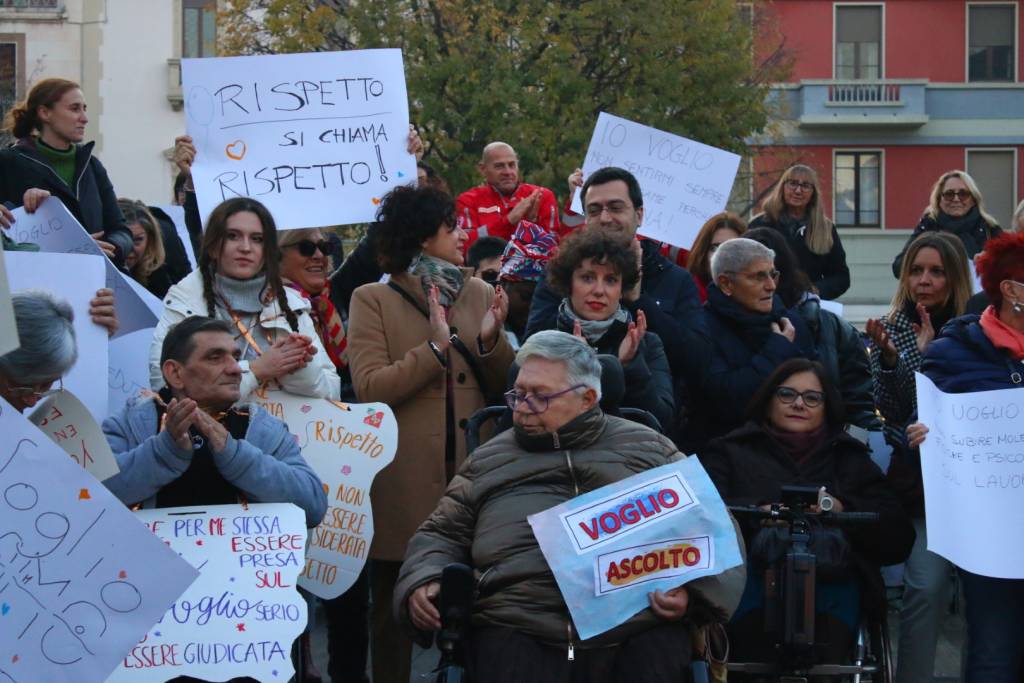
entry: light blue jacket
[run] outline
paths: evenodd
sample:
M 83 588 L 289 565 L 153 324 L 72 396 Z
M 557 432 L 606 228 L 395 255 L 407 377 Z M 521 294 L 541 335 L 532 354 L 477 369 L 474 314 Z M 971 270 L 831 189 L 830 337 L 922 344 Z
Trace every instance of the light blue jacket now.
M 305 512 L 308 527 L 317 526 L 326 512 L 327 502 L 320 479 L 306 462 L 285 423 L 273 417 L 257 405 L 247 405 L 250 419 L 245 439 L 240 441 L 229 435 L 224 449 L 213 455 L 215 465 L 223 477 L 251 501 L 260 503 L 287 502 L 295 504 Z M 192 451 L 181 450 L 166 431 L 158 433 L 157 413 L 151 397 L 129 403 L 120 414 L 105 419 L 102 427 L 121 471 L 103 482 L 111 492 L 127 505 L 143 502 L 149 507 L 161 489 L 185 473 L 191 461 Z

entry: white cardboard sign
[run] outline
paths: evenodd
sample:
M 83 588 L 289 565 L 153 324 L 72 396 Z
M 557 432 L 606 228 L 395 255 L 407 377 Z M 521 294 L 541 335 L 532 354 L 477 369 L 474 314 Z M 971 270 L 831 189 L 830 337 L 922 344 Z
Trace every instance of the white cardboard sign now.
M 104 258 L 93 255 L 35 252 L 4 252 L 3 256 L 15 290 L 35 289 L 50 292 L 58 299 L 66 301 L 74 310 L 74 327 L 78 352 L 78 361 L 63 378 L 64 387 L 74 393 L 98 421 L 106 415 L 107 403 L 107 390 L 103 377 L 107 374 L 108 354 L 108 338 L 106 329 L 93 323 L 89 315 L 89 303 L 96 291 L 104 286 Z
M 976 574 L 1007 579 L 1024 579 L 1024 550 L 1018 540 L 1024 520 L 1024 390 L 1012 389 L 956 394 L 943 393 L 924 374 L 916 373 L 916 385 L 919 420 L 930 429 L 920 451 L 925 497 L 928 549 L 946 558 L 956 565 Z
M 151 509 L 136 512 L 140 520 L 199 572 L 199 577 L 135 646 L 124 649 L 127 654 L 107 683 L 158 683 L 183 675 L 210 681 L 225 681 L 245 675 L 266 683 L 286 683 L 295 672 L 290 657 L 292 643 L 305 629 L 308 605 L 294 587 L 302 564 L 306 537 L 305 514 L 294 504 L 280 503 Z
M 266 204 L 280 230 L 373 221 L 380 198 L 393 187 L 416 181 L 415 158 L 407 152 L 409 112 L 401 50 L 397 49 L 364 50 L 181 60 L 187 131 L 198 148 L 192 173 L 201 215 L 205 217 L 223 200 L 244 195 Z
M 154 329 L 149 328 L 133 332 L 109 341 L 108 398 L 107 416 L 118 415 L 130 399 L 137 398 L 144 392 L 149 392 L 149 355 Z
M 740 159 L 736 154 L 603 112 L 599 116 L 582 168 L 585 179 L 597 169 L 608 166 L 621 167 L 631 172 L 639 182 L 643 196 L 644 217 L 638 232 L 643 236 L 689 250 L 704 221 L 723 210 L 731 192 Z M 584 214 L 580 193 L 575 193 L 572 208 L 576 213 Z
M 0 357 L 18 348 L 20 343 L 14 314 L 10 296 L 10 290 L 4 260 L 0 256 Z
M 43 201 L 34 213 L 28 215 L 22 207 L 13 211 L 16 222 L 11 229 L 12 237 L 18 241 L 38 244 L 43 252 L 97 255 L 103 257 L 105 268 L 105 286 L 113 290 L 115 294 L 115 305 L 120 325 L 115 337 L 157 324 L 160 302 L 140 285 L 116 268 L 106 256 L 85 229 L 56 197 L 49 197 Z M 75 272 L 63 272 L 64 277 L 74 279 Z M 90 298 L 96 293 L 94 288 L 90 293 Z
M 126 507 L 7 403 L 0 399 L 0 538 L 0 679 L 6 683 L 98 683 L 106 679 L 125 655 L 195 578 L 197 572 L 147 530 Z
M 322 399 L 313 399 L 295 396 L 282 391 L 257 390 L 252 399 L 273 415 L 285 421 L 295 436 L 305 459 L 322 481 L 329 505 L 326 515 L 310 536 L 305 565 L 298 584 L 320 598 L 329 599 L 341 595 L 354 583 L 365 563 L 374 532 L 370 492 L 375 475 L 393 460 L 398 442 L 397 423 L 390 408 L 383 403 L 361 404 L 341 404 Z
M 65 390 L 48 397 L 34 409 L 28 419 L 56 444 L 62 448 L 77 464 L 83 467 L 99 480 L 103 481 L 119 472 L 119 467 L 104 434 L 96 420 L 78 398 L 70 390 Z

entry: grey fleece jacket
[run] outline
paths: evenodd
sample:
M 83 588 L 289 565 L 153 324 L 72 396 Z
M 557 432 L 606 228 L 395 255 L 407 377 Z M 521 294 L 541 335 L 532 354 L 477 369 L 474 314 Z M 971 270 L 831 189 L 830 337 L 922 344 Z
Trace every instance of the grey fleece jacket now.
M 256 404 L 247 405 L 250 419 L 245 439 L 239 440 L 229 436 L 224 449 L 213 456 L 215 465 L 223 477 L 254 503 L 286 502 L 295 504 L 305 512 L 308 527 L 314 527 L 322 520 L 327 508 L 327 500 L 319 477 L 306 462 L 285 423 L 273 417 Z M 127 505 L 142 502 L 151 507 L 159 490 L 185 473 L 191 461 L 192 451 L 181 450 L 166 431 L 158 432 L 157 414 L 152 397 L 131 402 L 120 414 L 105 419 L 102 427 L 121 471 L 103 482 L 111 492 Z

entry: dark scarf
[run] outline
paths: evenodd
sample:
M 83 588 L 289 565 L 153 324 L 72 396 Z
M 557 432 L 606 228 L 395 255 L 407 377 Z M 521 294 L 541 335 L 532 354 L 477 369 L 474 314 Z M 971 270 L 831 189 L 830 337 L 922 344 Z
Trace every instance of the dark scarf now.
M 799 218 L 794 217 L 784 208 L 777 221 L 778 228 L 786 235 L 791 237 L 804 236 L 800 231 L 806 224 L 806 216 Z
M 772 313 L 762 313 L 750 311 L 725 294 L 713 283 L 708 286 L 708 296 L 706 305 L 711 312 L 724 320 L 729 327 L 742 339 L 747 347 L 753 349 L 760 349 L 773 333 L 771 327 L 772 323 L 776 323 L 786 314 L 786 310 L 779 297 L 774 296 Z
M 945 324 L 956 316 L 951 302 L 940 308 L 932 309 L 928 310 L 932 326 L 937 336 Z M 904 306 L 903 312 L 907 319 L 913 324 L 921 325 L 921 321 L 914 302 L 908 300 Z
M 978 207 L 975 205 L 964 215 L 960 217 L 953 217 L 939 210 L 936 222 L 941 230 L 953 233 L 959 235 L 969 234 L 975 229 L 979 221 L 983 220 Z
M 790 432 L 778 430 L 772 424 L 765 424 L 763 428 L 767 434 L 771 436 L 793 460 L 797 465 L 801 465 L 820 449 L 824 444 L 828 436 L 827 425 L 823 424 L 817 429 L 809 432 Z
M 603 433 L 607 420 L 599 405 L 594 407 L 578 416 L 564 425 L 555 432 L 536 434 L 531 434 L 517 426 L 513 427 L 515 439 L 520 447 L 529 452 L 537 452 L 567 449 L 578 449 L 587 447 L 596 441 Z

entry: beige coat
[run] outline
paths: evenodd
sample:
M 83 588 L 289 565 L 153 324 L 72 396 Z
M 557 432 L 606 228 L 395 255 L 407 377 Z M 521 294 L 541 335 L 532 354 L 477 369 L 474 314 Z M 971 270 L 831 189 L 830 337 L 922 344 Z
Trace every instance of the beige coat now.
M 398 448 L 394 461 L 377 476 L 371 490 L 375 532 L 370 554 L 372 559 L 402 561 L 407 543 L 420 524 L 431 514 L 446 489 L 445 452 L 446 372 L 429 347 L 430 327 L 428 320 L 388 284 L 376 283 L 356 288 L 350 306 L 348 350 L 355 392 L 361 402 L 383 401 L 393 409 L 399 426 Z M 448 313 L 449 325 L 474 355 L 491 392 L 503 388 L 514 353 L 503 333 L 492 351 L 480 356 L 477 341 L 482 320 L 494 296 L 493 288 L 467 271 L 465 285 Z M 456 468 L 465 457 L 464 421 L 486 404 L 469 365 L 453 347 L 446 352 L 452 379 L 456 438 Z M 416 298 L 423 310 L 427 310 L 426 298 L 418 278 L 403 273 L 393 276 L 391 281 Z

